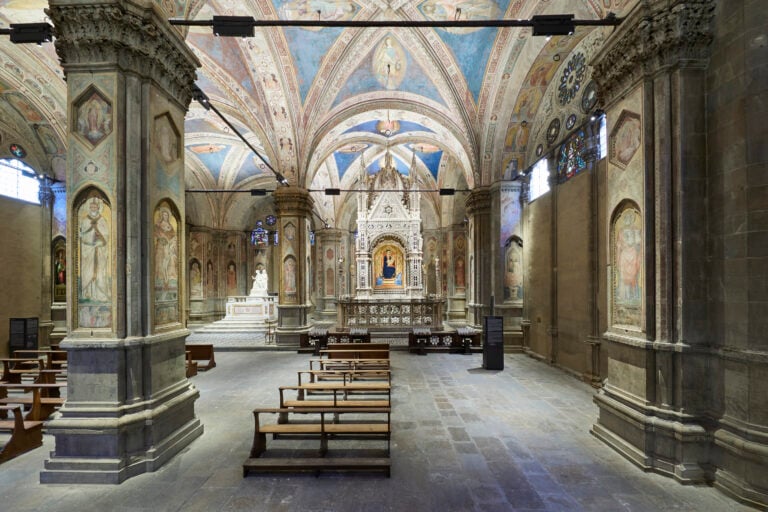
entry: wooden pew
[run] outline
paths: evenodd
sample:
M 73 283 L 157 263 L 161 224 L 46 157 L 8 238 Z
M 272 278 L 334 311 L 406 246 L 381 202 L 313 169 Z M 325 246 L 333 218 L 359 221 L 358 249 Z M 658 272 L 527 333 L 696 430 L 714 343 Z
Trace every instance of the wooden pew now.
M 305 370 L 298 371 L 298 384 L 302 385 L 302 375 L 306 375 L 309 379 L 308 382 L 333 381 L 348 381 L 350 382 L 358 380 L 385 380 L 391 383 L 391 371 L 387 369 L 354 369 L 345 368 L 341 369 Z
M 6 413 L 10 412 L 14 415 L 14 420 L 0 420 L 0 431 L 7 432 L 11 432 L 11 436 L 8 442 L 2 448 L 0 452 L 0 462 L 4 462 L 33 449 L 42 445 L 42 421 L 32 421 L 24 420 L 22 411 L 20 406 L 16 405 L 0 405 L 0 409 Z
M 323 370 L 363 369 L 390 369 L 390 359 L 370 359 L 366 358 L 360 359 L 320 359 L 313 359 L 309 361 L 310 370 L 318 369 Z
M 321 357 L 324 355 L 332 359 L 337 358 L 358 359 L 362 358 L 385 359 L 389 359 L 390 347 L 388 343 L 329 343 L 326 349 L 319 350 Z
M 197 369 L 201 371 L 206 371 L 215 367 L 216 365 L 214 354 L 214 348 L 212 344 L 186 344 L 186 351 L 191 352 L 190 358 L 197 362 Z
M 45 369 L 45 359 L 37 358 L 21 357 L 23 358 L 4 358 L 0 359 L 3 363 L 3 374 L 0 378 L 0 382 L 15 383 L 21 383 L 22 375 L 29 374 L 37 374 L 40 370 Z
M 300 386 L 280 386 L 279 390 L 280 402 L 280 408 L 297 413 L 306 412 L 313 412 L 318 409 L 331 408 L 352 408 L 391 407 L 391 391 L 387 392 L 386 397 L 377 395 L 376 398 L 357 396 L 351 399 L 342 389 L 331 390 L 331 397 L 319 399 L 315 398 L 311 399 L 302 394 Z M 287 411 L 279 414 L 278 423 L 284 423 L 288 421 Z M 296 398 L 290 398 L 286 396 L 286 391 L 296 391 Z
M 56 394 L 59 395 L 58 388 L 67 386 L 64 384 L 38 384 L 32 383 L 12 384 L 4 383 L 0 385 L 0 405 L 25 405 L 27 412 L 25 419 L 31 421 L 44 421 L 65 403 L 65 399 L 59 396 L 50 396 L 50 391 L 56 388 Z M 8 390 L 21 390 L 25 394 L 20 394 L 8 395 Z
M 14 351 L 14 357 L 20 358 L 29 357 L 39 358 L 44 357 L 46 360 L 46 368 L 52 369 L 65 367 L 67 363 L 67 352 L 60 350 L 48 350 L 46 349 L 38 350 L 23 349 Z
M 319 414 L 319 421 L 311 423 L 284 423 L 260 424 L 260 414 L 293 414 L 295 410 L 282 408 L 268 409 L 254 409 L 255 431 L 250 456 L 243 464 L 243 475 L 247 476 L 250 471 L 311 471 L 334 470 L 383 471 L 389 477 L 391 464 L 389 458 L 391 430 L 391 414 L 389 408 L 337 408 L 319 409 L 309 412 L 305 411 L 300 414 Z M 274 439 L 295 437 L 299 439 L 314 438 L 320 441 L 318 457 L 262 457 L 267 450 L 266 435 L 271 433 Z M 363 439 L 386 440 L 385 457 L 327 457 L 329 440 L 342 440 L 345 439 Z M 386 421 L 362 421 L 338 422 L 338 416 L 347 413 L 366 414 L 386 414 Z

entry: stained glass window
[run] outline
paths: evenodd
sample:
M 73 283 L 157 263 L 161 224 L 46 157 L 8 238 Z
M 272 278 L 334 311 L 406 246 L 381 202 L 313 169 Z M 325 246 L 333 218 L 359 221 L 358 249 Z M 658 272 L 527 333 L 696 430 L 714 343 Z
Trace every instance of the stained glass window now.
M 557 170 L 558 182 L 561 183 L 571 178 L 586 168 L 587 164 L 583 154 L 585 147 L 586 136 L 583 130 L 579 130 L 566 140 L 560 148 L 557 165 Z
M 263 222 L 260 220 L 256 222 L 256 227 L 251 233 L 251 241 L 253 245 L 260 246 L 266 245 L 268 242 L 268 231 L 263 228 Z

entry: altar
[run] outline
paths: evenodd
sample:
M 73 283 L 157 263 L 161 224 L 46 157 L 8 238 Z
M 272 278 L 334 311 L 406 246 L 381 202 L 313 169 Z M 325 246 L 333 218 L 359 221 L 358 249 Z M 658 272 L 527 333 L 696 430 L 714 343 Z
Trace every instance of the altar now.
M 369 330 L 386 331 L 407 331 L 415 327 L 427 327 L 433 330 L 442 330 L 443 309 L 445 302 L 443 298 L 399 299 L 367 299 L 350 297 L 340 299 L 338 303 L 339 316 L 338 323 L 343 329 L 354 328 L 364 328 Z
M 424 271 L 421 223 L 420 193 L 414 170 L 407 177 L 397 171 L 388 148 L 379 171 L 370 176 L 362 165 L 358 180 L 357 211 L 357 233 L 355 251 L 356 277 L 354 295 L 340 298 L 337 303 L 338 325 L 343 328 L 357 328 L 382 331 L 409 331 L 415 327 L 427 327 L 434 330 L 441 330 L 445 300 L 441 296 L 426 295 L 424 291 Z
M 267 332 L 270 324 L 277 321 L 277 297 L 269 294 L 267 290 L 268 277 L 265 270 L 257 270 L 253 278 L 253 286 L 248 296 L 228 296 L 225 308 L 225 317 L 202 328 L 199 332 Z

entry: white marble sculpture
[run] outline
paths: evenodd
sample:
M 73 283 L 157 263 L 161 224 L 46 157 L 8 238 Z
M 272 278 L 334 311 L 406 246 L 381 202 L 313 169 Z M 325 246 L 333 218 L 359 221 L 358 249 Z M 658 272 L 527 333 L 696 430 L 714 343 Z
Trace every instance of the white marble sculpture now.
M 253 278 L 253 284 L 250 293 L 250 297 L 264 297 L 268 295 L 267 289 L 268 285 L 268 278 L 266 270 L 257 270 Z

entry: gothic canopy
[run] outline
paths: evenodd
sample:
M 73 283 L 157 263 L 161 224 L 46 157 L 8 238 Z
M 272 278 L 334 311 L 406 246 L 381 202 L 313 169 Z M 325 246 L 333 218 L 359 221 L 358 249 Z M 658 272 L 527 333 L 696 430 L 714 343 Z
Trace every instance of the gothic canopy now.
M 398 171 L 417 181 L 423 189 L 452 188 L 468 189 L 491 183 L 531 164 L 585 120 L 596 101 L 588 61 L 611 30 L 605 27 L 578 27 L 573 36 L 533 37 L 530 27 L 416 28 L 258 27 L 253 38 L 214 37 L 210 26 L 176 27 L 202 63 L 196 84 L 275 169 L 287 177 L 291 184 L 312 190 L 329 188 L 352 189 L 362 167 L 374 174 L 388 146 Z M 218 15 L 251 16 L 258 20 L 355 20 L 360 21 L 529 19 L 536 14 L 569 13 L 580 19 L 596 19 L 627 10 L 626 0 L 246 0 L 154 0 L 170 19 L 209 20 Z M 29 165 L 58 179 L 65 180 L 66 83 L 53 45 L 13 45 L 7 37 L 0 39 L 0 157 L 10 157 L 9 143 L 23 144 Z M 214 113 L 192 102 L 185 123 L 186 189 L 231 189 L 274 188 L 275 177 Z M 221 224 L 248 222 L 249 210 L 237 197 L 195 198 L 188 209 Z M 0 0 L 0 28 L 15 23 L 46 21 L 47 0 Z M 333 222 L 344 216 L 346 196 L 330 197 L 313 192 L 319 217 Z

